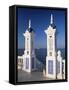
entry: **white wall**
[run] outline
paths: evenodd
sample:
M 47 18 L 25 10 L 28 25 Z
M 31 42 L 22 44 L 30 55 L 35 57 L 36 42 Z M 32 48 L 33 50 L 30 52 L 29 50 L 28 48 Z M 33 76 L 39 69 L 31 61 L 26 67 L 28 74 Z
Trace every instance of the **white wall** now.
M 14 89 L 19 90 L 23 90 L 21 89 L 25 90 L 23 89 L 28 90 L 26 89 L 30 90 L 34 89 L 33 90 L 37 89 L 41 90 L 45 89 L 43 90 L 53 90 L 51 89 L 56 90 L 60 90 L 58 89 L 62 90 L 66 90 L 64 89 L 68 90 L 69 84 L 69 82 L 65 83 L 67 82 L 63 83 L 52 83 L 46 84 L 48 83 L 44 84 L 41 84 L 37 85 L 39 84 L 35 85 L 37 84 L 33 85 L 25 85 L 15 86 L 8 84 L 8 64 L 9 66 L 8 61 L 9 63 L 8 57 L 9 51 L 8 53 L 9 48 L 8 50 L 9 44 L 8 46 L 9 42 L 8 44 L 9 38 L 9 11 L 8 13 L 9 7 L 8 9 L 9 5 L 16 4 L 20 4 L 24 5 L 22 4 L 31 5 L 37 5 L 44 6 L 42 5 L 47 6 L 62 7 L 67 7 L 69 10 L 69 2 L 68 2 L 69 0 L 0 0 L 0 90 L 4 90 L 8 89 L 9 90 L 11 89 L 16 90 Z M 69 23 L 69 20 L 68 21 Z M 68 32 L 69 34 L 69 31 Z M 69 51 L 69 48 L 68 49 Z M 69 60 L 69 57 L 68 58 Z

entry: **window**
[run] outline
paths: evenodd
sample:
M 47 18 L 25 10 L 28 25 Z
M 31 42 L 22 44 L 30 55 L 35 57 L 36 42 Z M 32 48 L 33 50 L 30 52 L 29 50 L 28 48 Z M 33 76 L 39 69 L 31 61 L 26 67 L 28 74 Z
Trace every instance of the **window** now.
M 32 58 L 32 68 L 34 68 L 34 58 Z
M 29 38 L 26 39 L 29 40 Z
M 57 61 L 57 74 L 60 73 L 60 62 Z
M 52 36 L 48 36 L 51 38 L 52 38 Z
M 26 69 L 30 68 L 29 67 L 29 58 L 26 58 Z
M 48 72 L 49 74 L 53 74 L 53 61 L 49 60 L 48 63 Z
M 29 54 L 29 51 L 27 51 L 27 54 Z
M 48 36 L 50 37 L 48 41 L 49 41 L 49 50 L 53 50 L 53 40 L 52 36 Z
M 50 56 L 52 56 L 52 52 L 50 52 Z
M 21 59 L 19 59 L 19 63 L 21 63 Z

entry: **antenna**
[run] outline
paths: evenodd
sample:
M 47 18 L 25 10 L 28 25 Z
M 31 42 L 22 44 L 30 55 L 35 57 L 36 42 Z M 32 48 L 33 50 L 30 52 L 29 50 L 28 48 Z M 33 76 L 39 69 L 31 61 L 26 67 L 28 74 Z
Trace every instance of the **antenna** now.
M 50 24 L 53 24 L 53 14 L 51 14 Z
M 31 20 L 29 18 L 29 29 L 31 26 Z

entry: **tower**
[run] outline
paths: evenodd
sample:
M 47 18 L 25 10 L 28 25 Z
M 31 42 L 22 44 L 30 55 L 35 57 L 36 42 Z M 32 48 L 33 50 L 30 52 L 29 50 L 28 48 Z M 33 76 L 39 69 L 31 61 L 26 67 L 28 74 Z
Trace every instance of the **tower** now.
M 54 23 L 53 17 L 52 13 L 51 15 L 50 24 L 48 28 L 47 29 L 46 31 L 45 29 L 45 33 L 47 36 L 47 50 L 46 63 L 46 77 L 56 79 L 56 40 L 55 42 L 56 38 L 56 27 Z
M 23 35 L 24 35 L 25 39 L 25 48 L 23 58 L 23 70 L 27 72 L 31 72 L 36 69 L 36 61 L 34 47 L 34 32 L 32 28 L 31 27 L 31 20 L 29 20 L 29 24 L 28 28 Z

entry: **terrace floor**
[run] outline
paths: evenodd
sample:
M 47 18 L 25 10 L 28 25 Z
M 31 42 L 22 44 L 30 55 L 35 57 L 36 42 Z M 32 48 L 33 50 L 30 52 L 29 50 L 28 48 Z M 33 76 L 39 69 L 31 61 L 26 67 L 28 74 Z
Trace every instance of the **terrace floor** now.
M 43 76 L 43 72 L 39 71 L 35 71 L 31 73 L 26 72 L 22 70 L 18 70 L 18 82 L 33 81 L 37 81 L 48 80 L 53 80 L 48 78 L 47 78 Z

